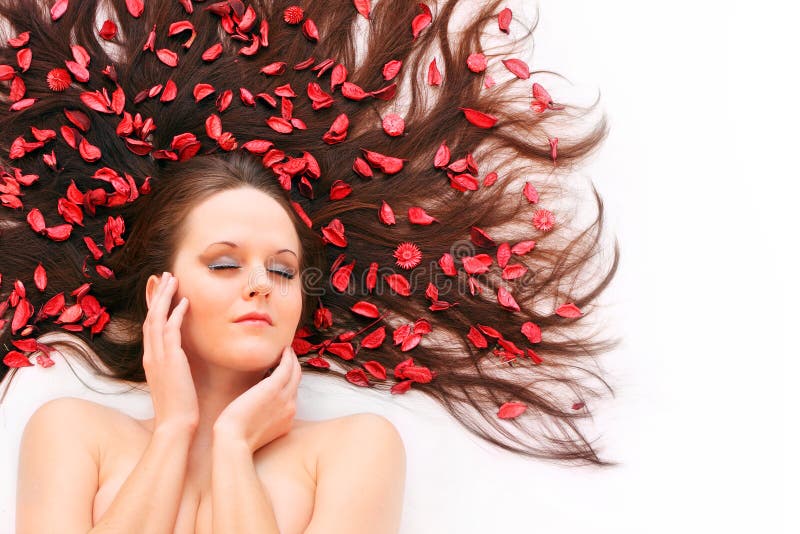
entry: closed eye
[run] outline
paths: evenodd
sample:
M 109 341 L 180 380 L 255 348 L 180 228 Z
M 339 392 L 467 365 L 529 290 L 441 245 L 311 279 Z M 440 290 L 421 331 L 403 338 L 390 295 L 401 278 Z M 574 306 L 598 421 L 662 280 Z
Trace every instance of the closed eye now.
M 220 264 L 222 265 L 209 265 L 208 268 L 213 271 L 219 270 L 232 269 L 241 269 L 241 267 L 237 265 Z M 290 272 L 281 270 L 269 270 L 268 272 L 278 273 L 285 278 L 290 279 L 290 280 L 295 278 L 294 274 Z

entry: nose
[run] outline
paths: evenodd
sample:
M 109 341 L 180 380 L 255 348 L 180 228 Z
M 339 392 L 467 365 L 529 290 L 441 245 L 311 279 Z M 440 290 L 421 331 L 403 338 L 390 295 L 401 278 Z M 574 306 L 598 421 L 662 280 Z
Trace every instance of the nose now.
M 248 278 L 245 291 L 250 298 L 260 294 L 268 295 L 272 290 L 272 282 L 269 277 L 267 272 L 263 265 L 257 265 L 251 272 Z

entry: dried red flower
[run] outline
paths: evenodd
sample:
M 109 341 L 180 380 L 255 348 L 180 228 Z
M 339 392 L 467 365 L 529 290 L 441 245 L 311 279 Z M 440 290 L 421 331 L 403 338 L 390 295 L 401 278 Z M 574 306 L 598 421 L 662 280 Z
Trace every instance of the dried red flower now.
M 283 14 L 283 18 L 286 23 L 294 25 L 298 24 L 302 21 L 304 16 L 304 12 L 302 8 L 298 6 L 294 5 L 286 8 Z
M 393 254 L 396 259 L 396 264 L 403 269 L 412 269 L 421 263 L 422 254 L 419 248 L 416 244 L 409 242 L 404 242 L 398 245 Z
M 485 56 L 481 53 L 471 53 L 467 58 L 466 63 L 468 67 L 472 72 L 479 73 L 484 71 L 487 67 L 487 61 Z
M 67 89 L 71 83 L 72 80 L 70 74 L 66 69 L 58 68 L 54 68 L 48 72 L 47 79 L 48 87 L 53 91 L 61 92 Z
M 403 118 L 396 114 L 392 113 L 385 116 L 382 121 L 382 126 L 385 133 L 393 137 L 402 135 L 404 132 L 405 123 Z
M 533 226 L 539 230 L 544 231 L 548 231 L 554 226 L 555 218 L 552 212 L 546 209 L 540 209 L 535 212 L 532 222 Z

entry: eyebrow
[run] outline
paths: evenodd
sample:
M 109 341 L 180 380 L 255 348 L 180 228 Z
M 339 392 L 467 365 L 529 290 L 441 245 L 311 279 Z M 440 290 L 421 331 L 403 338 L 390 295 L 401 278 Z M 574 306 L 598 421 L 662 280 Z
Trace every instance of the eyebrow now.
M 218 241 L 220 242 L 215 242 L 209 245 L 206 250 L 211 247 L 215 245 L 223 245 L 238 249 L 239 245 L 233 242 L 229 241 Z M 281 249 L 275 253 L 289 252 L 297 257 L 297 254 L 293 250 L 289 249 Z

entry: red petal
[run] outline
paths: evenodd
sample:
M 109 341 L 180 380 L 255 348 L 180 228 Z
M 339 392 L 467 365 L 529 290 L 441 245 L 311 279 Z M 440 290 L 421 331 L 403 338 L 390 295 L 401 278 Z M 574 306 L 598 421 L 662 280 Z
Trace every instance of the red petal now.
M 416 39 L 422 30 L 426 28 L 432 22 L 432 18 L 428 13 L 423 13 L 418 15 L 413 19 L 411 24 L 412 30 L 413 39 Z
M 91 145 L 84 137 L 80 142 L 79 147 L 79 151 L 82 158 L 86 161 L 90 163 L 97 161 L 101 156 L 101 152 L 97 146 Z
M 262 68 L 260 72 L 267 75 L 280 75 L 284 73 L 286 68 L 286 62 L 274 62 Z
M 288 134 L 292 132 L 293 128 L 292 124 L 284 118 L 278 117 L 273 117 L 268 118 L 266 122 L 268 126 L 274 130 L 279 133 Z
M 46 225 L 44 218 L 40 211 L 36 208 L 34 208 L 27 214 L 27 220 L 29 224 L 34 231 L 38 233 L 42 233 L 45 229 Z
M 368 162 L 372 165 L 377 167 L 386 174 L 395 174 L 401 171 L 403 167 L 403 159 L 388 156 L 375 152 L 364 149 L 362 149 Z
M 501 60 L 507 69 L 520 79 L 528 79 L 530 76 L 530 71 L 527 63 L 521 60 L 517 59 L 510 59 L 506 60 Z
M 61 18 L 66 11 L 68 4 L 68 0 L 57 0 L 53 5 L 50 10 L 51 18 L 52 21 L 56 21 Z
M 557 154 L 558 138 L 551 138 L 553 139 L 549 139 L 549 142 L 551 150 L 551 158 L 554 163 L 555 163 L 557 158 Z
M 332 343 L 326 347 L 326 350 L 339 357 L 345 360 L 351 360 L 355 357 L 354 349 L 351 343 Z
M 432 86 L 437 86 L 441 85 L 442 77 L 436 63 L 435 57 L 430 64 L 428 70 L 427 83 Z
M 178 63 L 178 57 L 176 53 L 168 49 L 160 49 L 155 52 L 159 60 L 166 65 L 172 67 L 176 67 Z
M 80 98 L 83 103 L 92 110 L 109 114 L 113 113 L 109 106 L 109 104 L 103 95 L 98 90 L 93 92 L 85 92 L 81 93 Z
M 274 146 L 271 141 L 261 140 L 255 139 L 257 140 L 252 140 L 242 145 L 242 148 L 252 153 L 261 155 L 265 153 Z
M 69 224 L 63 224 L 54 227 L 46 228 L 45 233 L 48 238 L 54 241 L 65 241 L 70 237 L 73 226 Z
M 233 98 L 233 93 L 231 89 L 227 89 L 219 96 L 216 102 L 216 107 L 220 113 L 224 112 L 230 105 Z
M 383 201 L 381 207 L 379 211 L 379 218 L 382 223 L 388 225 L 392 225 L 396 224 L 395 216 L 393 211 L 389 204 Z
M 30 66 L 32 58 L 32 53 L 30 48 L 25 48 L 18 51 L 16 55 L 18 64 L 22 72 L 27 71 Z
M 368 95 L 362 88 L 357 85 L 350 82 L 343 82 L 341 89 L 342 95 L 351 100 L 360 101 L 367 97 Z
M 12 111 L 20 111 L 28 108 L 32 106 L 39 98 L 26 98 L 18 101 L 13 104 L 8 108 Z
M 144 7 L 142 0 L 126 0 L 126 6 L 130 14 L 135 18 L 137 18 L 143 13 Z
M 25 84 L 23 80 L 20 76 L 14 76 L 12 81 L 9 95 L 9 99 L 13 102 L 17 102 L 23 98 L 26 92 L 26 88 Z
M 505 308 L 515 311 L 521 311 L 518 305 L 513 297 L 510 292 L 503 287 L 500 287 L 497 294 L 498 302 Z
M 470 235 L 471 241 L 478 246 L 485 247 L 493 247 L 497 245 L 492 238 L 484 231 L 478 227 L 471 227 Z
M 467 58 L 466 63 L 469 70 L 475 73 L 479 73 L 485 71 L 487 67 L 487 60 L 485 56 L 481 53 L 471 53 Z
M 404 132 L 405 123 L 402 117 L 394 113 L 390 113 L 385 116 L 382 121 L 382 126 L 385 133 L 394 137 L 402 135 Z
M 380 316 L 380 313 L 378 309 L 374 304 L 364 301 L 359 301 L 350 308 L 353 312 L 366 317 L 372 318 L 376 318 Z
M 105 20 L 100 30 L 99 29 L 99 34 L 103 39 L 108 40 L 113 40 L 116 35 L 117 31 L 116 25 L 113 21 L 109 20 Z
M 340 200 L 346 197 L 352 193 L 352 189 L 350 185 L 345 182 L 341 180 L 337 180 L 331 185 L 330 196 L 330 200 Z
M 522 192 L 529 202 L 534 204 L 539 202 L 539 194 L 535 188 L 530 182 L 526 182 Z
M 11 46 L 15 48 L 19 48 L 25 46 L 29 42 L 30 36 L 30 31 L 20 33 L 17 37 L 9 38 L 7 42 Z
M 222 53 L 223 49 L 221 43 L 216 43 L 218 44 L 213 45 L 203 52 L 202 56 L 202 60 L 211 62 L 219 58 Z
M 483 128 L 491 128 L 496 124 L 497 118 L 491 115 L 469 108 L 459 108 L 464 114 L 467 120 L 474 125 Z
M 444 273 L 449 276 L 455 276 L 457 273 L 454 262 L 454 259 L 452 255 L 448 253 L 444 253 L 438 262 Z
M 402 66 L 402 60 L 391 60 L 384 65 L 382 71 L 383 76 L 386 81 L 391 80 L 396 77 L 400 70 Z
M 177 87 L 175 83 L 171 78 L 166 83 L 160 98 L 160 102 L 169 102 L 173 101 L 176 97 L 177 93 Z
M 359 369 L 354 369 L 347 372 L 345 376 L 348 381 L 356 385 L 360 386 L 365 387 L 369 386 L 369 382 L 367 377 L 363 370 Z
M 306 19 L 302 27 L 302 31 L 305 36 L 310 40 L 315 42 L 319 40 L 319 33 L 316 24 L 310 19 Z
M 498 25 L 500 30 L 506 33 L 509 33 L 509 29 L 512 18 L 512 11 L 508 8 L 504 8 L 498 15 Z
M 408 211 L 408 215 L 409 221 L 413 224 L 425 225 L 429 225 L 434 222 L 438 222 L 438 220 L 428 214 L 423 208 L 417 207 L 411 207 Z
M 555 312 L 559 316 L 567 318 L 577 318 L 583 315 L 582 311 L 573 303 L 565 303 L 557 308 Z
M 39 263 L 36 268 L 34 272 L 34 278 L 35 286 L 41 291 L 45 291 L 47 284 L 47 275 L 45 270 L 41 263 Z
M 359 14 L 361 14 L 364 18 L 369 19 L 370 13 L 370 0 L 354 0 L 354 5 Z
M 334 274 L 332 278 L 332 284 L 338 291 L 343 292 L 348 288 L 351 274 L 355 265 L 355 261 L 350 264 L 342 267 L 337 270 Z
M 507 402 L 502 405 L 497 413 L 497 416 L 502 419 L 510 419 L 515 418 L 522 414 L 526 410 L 527 406 L 519 402 L 514 401 L 510 402 Z
M 528 321 L 524 323 L 521 328 L 521 332 L 525 335 L 529 342 L 534 343 L 538 343 L 542 341 L 541 331 L 540 327 L 533 323 Z
M 30 366 L 33 366 L 28 357 L 17 351 L 10 351 L 3 357 L 3 362 L 7 367 L 12 368 L 18 368 Z M 56 21 L 56 18 L 52 19 Z
M 584 402 L 575 402 L 574 404 L 573 402 L 572 409 L 575 410 L 579 410 L 586 406 Z
M 193 91 L 193 95 L 195 99 L 196 103 L 211 94 L 215 92 L 214 87 L 209 84 L 203 83 L 199 83 L 195 85 Z
M 376 349 L 380 347 L 384 341 L 386 336 L 385 327 L 381 326 L 363 338 L 361 343 L 361 347 L 372 349 Z
M 383 365 L 376 361 L 372 360 L 370 361 L 364 362 L 363 367 L 371 374 L 376 378 L 382 380 L 386 380 L 387 377 L 386 370 Z
M 471 341 L 476 348 L 487 348 L 488 344 L 486 339 L 481 332 L 473 327 L 470 327 L 470 331 L 467 335 L 467 340 Z
M 450 158 L 450 151 L 444 140 L 436 152 L 434 160 L 434 167 L 438 168 L 442 168 L 448 165 Z
M 511 250 L 509 244 L 504 242 L 499 247 L 496 254 L 499 267 L 504 268 L 506 267 L 511 256 Z
M 357 157 L 354 162 L 353 167 L 353 171 L 359 175 L 364 178 L 373 178 L 373 172 L 370 166 L 363 158 Z
M 392 386 L 391 390 L 390 390 L 392 394 L 403 394 L 409 390 L 413 381 L 411 380 L 405 380 Z
M 406 278 L 399 274 L 392 274 L 386 275 L 384 277 L 392 289 L 399 294 L 403 296 L 410 296 L 410 284 Z
M 523 241 L 518 243 L 512 247 L 512 253 L 518 255 L 522 255 L 526 254 L 532 250 L 536 246 L 536 241 L 529 240 L 527 241 Z

